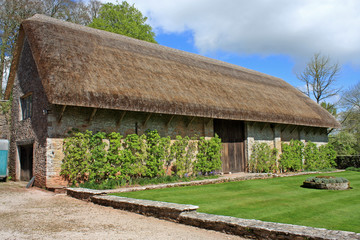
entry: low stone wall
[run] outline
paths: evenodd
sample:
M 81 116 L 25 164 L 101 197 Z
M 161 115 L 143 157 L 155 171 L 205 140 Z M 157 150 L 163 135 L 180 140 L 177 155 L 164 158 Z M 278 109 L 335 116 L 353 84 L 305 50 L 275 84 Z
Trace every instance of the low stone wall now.
M 123 197 L 107 195 L 105 196 L 95 196 L 91 197 L 91 201 L 97 204 L 108 206 L 115 208 L 129 211 L 139 213 L 144 215 L 157 217 L 162 219 L 173 220 L 177 221 L 181 213 L 195 211 L 198 209 L 198 206 L 181 204 L 163 202 L 147 200 L 141 200 Z
M 182 213 L 179 218 L 179 222 L 185 224 L 207 229 L 219 231 L 241 236 L 248 238 L 263 239 L 312 239 L 316 240 L 323 239 L 335 239 L 339 240 L 360 239 L 360 235 L 353 232 L 338 231 L 287 224 L 267 222 L 257 220 L 236 218 L 235 217 L 223 216 L 202 213 L 194 212 L 188 212 L 186 213 Z
M 336 240 L 360 239 L 360 234 L 352 232 L 338 231 L 316 228 L 287 224 L 267 222 L 256 220 L 239 218 L 201 213 L 196 212 L 198 206 L 146 200 L 143 200 L 107 195 L 95 196 L 91 197 L 91 201 L 97 204 L 138 213 L 141 214 L 177 222 L 188 225 L 227 233 L 253 239 L 306 239 L 323 240 L 338 239 Z
M 67 188 L 67 195 L 72 196 L 70 197 L 76 198 L 81 200 L 90 201 L 91 196 L 100 195 L 106 194 L 106 192 L 101 190 L 97 190 L 82 188 Z

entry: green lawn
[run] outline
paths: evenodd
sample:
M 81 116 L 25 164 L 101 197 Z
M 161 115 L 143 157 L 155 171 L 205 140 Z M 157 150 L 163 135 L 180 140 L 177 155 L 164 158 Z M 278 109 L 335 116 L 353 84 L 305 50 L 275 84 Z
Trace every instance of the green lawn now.
M 248 219 L 256 219 L 265 221 L 285 223 L 308 226 L 347 231 L 360 232 L 360 172 L 346 171 L 348 172 L 325 174 L 333 176 L 346 177 L 351 183 L 352 190 L 338 191 L 310 189 L 299 187 L 307 177 L 320 175 L 308 175 L 260 180 L 252 180 L 209 185 L 170 188 L 117 194 L 116 195 L 134 198 L 154 200 L 177 203 L 198 205 L 200 207 L 198 211 L 206 213 L 231 216 Z

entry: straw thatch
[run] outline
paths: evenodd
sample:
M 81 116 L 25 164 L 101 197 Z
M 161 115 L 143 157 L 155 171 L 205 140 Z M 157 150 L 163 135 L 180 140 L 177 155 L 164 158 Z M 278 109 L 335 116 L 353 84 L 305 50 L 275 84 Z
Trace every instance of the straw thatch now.
M 22 22 L 22 30 L 30 46 L 41 80 L 50 103 L 54 104 L 158 113 L 239 120 L 280 123 L 321 127 L 338 127 L 339 123 L 325 110 L 296 89 L 281 79 L 234 65 L 154 44 L 58 20 L 41 15 L 36 15 Z

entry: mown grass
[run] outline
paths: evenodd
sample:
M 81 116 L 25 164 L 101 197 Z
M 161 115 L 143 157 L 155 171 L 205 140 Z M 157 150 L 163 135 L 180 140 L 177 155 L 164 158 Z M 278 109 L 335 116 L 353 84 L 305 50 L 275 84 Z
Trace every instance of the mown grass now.
M 309 189 L 300 187 L 305 179 L 311 176 L 317 176 L 318 174 L 259 180 L 252 180 L 209 185 L 171 188 L 116 194 L 116 195 L 128 197 L 186 204 L 194 204 L 200 207 L 198 211 L 213 214 L 231 216 L 248 219 L 256 219 L 265 221 L 285 223 L 338 230 L 360 232 L 360 172 L 350 171 L 326 174 L 327 175 L 347 178 L 350 182 L 353 189 L 342 191 Z

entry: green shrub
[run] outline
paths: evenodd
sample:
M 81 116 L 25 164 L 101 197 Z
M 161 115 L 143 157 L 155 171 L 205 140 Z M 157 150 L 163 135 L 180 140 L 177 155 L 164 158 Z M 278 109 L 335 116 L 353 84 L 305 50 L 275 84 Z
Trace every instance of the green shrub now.
M 126 136 L 123 142 L 123 148 L 121 158 L 122 167 L 124 175 L 127 180 L 134 178 L 140 177 L 144 175 L 146 170 L 147 149 L 146 142 L 146 136 L 144 135 L 130 134 Z
M 289 144 L 283 143 L 282 146 L 282 153 L 280 157 L 279 163 L 281 171 L 285 172 L 290 171 L 298 171 L 302 169 L 303 167 L 304 146 L 304 143 L 298 140 L 291 140 Z
M 164 165 L 164 160 L 167 152 L 169 151 L 166 149 L 170 147 L 170 142 L 162 139 L 156 130 L 152 130 L 154 131 L 147 131 L 146 135 L 147 151 L 146 168 L 144 176 L 147 177 L 152 178 L 158 176 L 162 176 L 166 173 L 163 167 Z
M 198 152 L 196 156 L 196 160 L 194 163 L 194 173 L 204 175 L 216 174 L 214 172 L 221 169 L 222 160 L 221 162 L 221 140 L 217 134 L 214 135 L 216 136 L 212 138 L 208 140 L 207 140 L 203 137 L 202 136 L 198 142 L 197 148 Z
M 304 151 L 305 163 L 305 169 L 311 171 L 315 170 L 322 169 L 332 168 L 336 166 L 336 161 L 335 163 L 336 155 L 336 151 L 335 151 L 333 146 L 330 144 L 323 145 L 318 148 L 315 144 L 309 141 L 306 146 Z
M 171 145 L 170 137 L 160 137 L 157 131 L 148 131 L 146 135 L 129 134 L 125 139 L 118 133 L 111 133 L 107 135 L 102 132 L 94 134 L 89 130 L 84 133 L 78 132 L 73 132 L 71 137 L 64 139 L 64 157 L 62 165 L 61 175 L 72 184 L 85 184 L 101 186 L 103 188 L 111 188 L 115 186 L 121 186 L 125 184 L 131 184 L 138 179 L 151 179 L 164 177 L 165 173 L 165 169 L 169 170 L 170 166 L 174 164 L 174 174 L 180 177 L 187 176 L 199 172 L 203 174 L 208 174 L 217 170 L 221 167 L 221 141 L 218 137 L 208 140 L 202 138 L 198 141 L 185 137 L 177 136 L 175 142 Z M 196 155 L 197 148 L 201 146 L 204 148 L 199 151 Z M 209 162 L 202 162 L 205 160 Z
M 273 149 L 266 143 L 255 143 L 252 148 L 252 152 L 249 163 L 249 171 L 254 172 L 275 172 L 278 170 L 277 165 L 276 157 L 277 153 L 277 149 L 273 148 Z
M 105 149 L 107 145 L 103 140 L 104 140 L 106 136 L 104 132 L 100 132 L 90 136 L 89 148 L 90 154 L 89 181 L 100 182 L 101 182 L 107 179 L 112 176 L 113 173 L 111 172 L 113 168 L 107 158 L 107 153 Z
M 91 166 L 90 161 L 91 155 L 89 150 L 90 140 L 92 133 L 91 131 L 86 131 L 85 133 L 77 132 L 71 137 L 64 139 L 63 149 L 64 153 L 64 157 L 62 165 L 60 174 L 68 181 L 73 184 L 75 184 L 89 180 L 88 175 L 89 177 L 90 168 Z
M 337 153 L 336 152 L 332 144 L 327 144 L 319 147 L 319 151 L 320 161 L 319 160 L 320 167 L 321 169 L 332 168 L 336 166 L 336 161 L 335 163 Z
M 182 177 L 183 175 L 187 173 L 190 168 L 190 164 L 191 164 L 190 160 L 186 158 L 188 142 L 189 142 L 189 138 L 187 137 L 182 138 L 181 136 L 176 136 L 176 140 L 171 146 L 171 157 L 172 155 L 174 161 L 173 168 L 173 173 L 178 176 Z
M 322 164 L 318 163 L 320 162 L 320 157 L 319 150 L 316 144 L 309 141 L 305 147 L 304 151 L 305 165 L 305 169 L 310 171 L 312 170 L 321 169 L 320 166 Z

